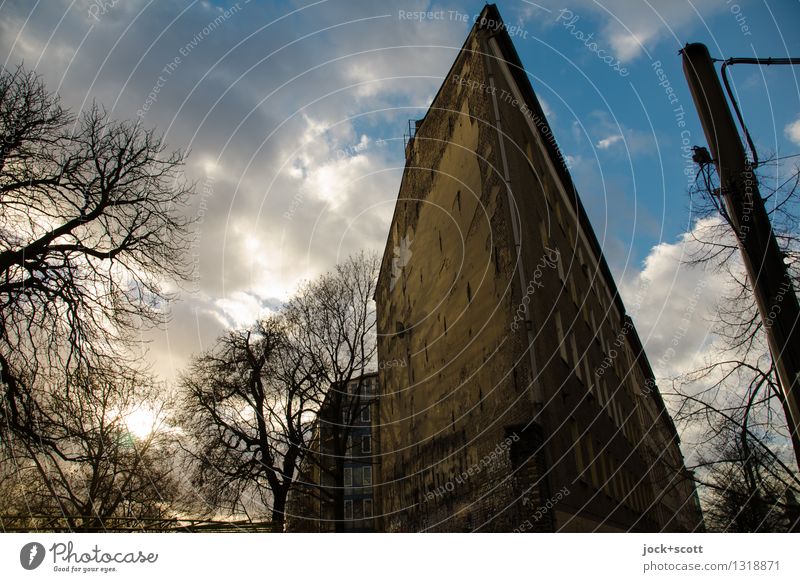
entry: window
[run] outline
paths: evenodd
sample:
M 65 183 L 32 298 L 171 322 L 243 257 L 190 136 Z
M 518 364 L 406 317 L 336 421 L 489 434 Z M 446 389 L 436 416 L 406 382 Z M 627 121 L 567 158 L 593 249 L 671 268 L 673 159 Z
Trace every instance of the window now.
M 369 519 L 373 517 L 373 500 L 369 498 L 363 500 L 363 516 L 365 519 Z
M 568 363 L 568 356 L 565 336 L 564 335 L 563 327 L 560 315 L 559 313 L 555 313 L 555 321 L 558 343 L 559 341 L 559 350 L 562 360 L 566 363 Z
M 343 407 L 341 412 L 342 424 L 346 424 L 345 425 L 349 424 L 349 416 L 347 406 Z
M 583 472 L 585 467 L 583 459 L 581 438 L 580 437 L 576 421 L 574 418 L 570 420 L 570 435 L 572 442 L 572 447 L 574 452 L 575 458 L 576 469 L 579 475 Z
M 352 487 L 353 483 L 353 469 L 351 468 L 344 468 L 344 486 L 347 487 Z
M 353 520 L 353 500 L 344 500 L 344 516 L 345 520 Z
M 363 467 L 363 478 L 362 476 L 363 485 L 372 485 L 372 467 L 368 466 Z
M 568 284 L 569 284 L 569 289 L 571 297 L 573 303 L 577 308 L 578 304 L 578 298 L 577 294 L 576 287 L 572 278 L 570 277 Z
M 361 436 L 361 453 L 371 453 L 371 436 L 367 435 Z
M 371 419 L 370 406 L 369 404 L 366 404 L 362 410 L 361 413 L 361 421 L 364 422 L 370 422 Z
M 566 278 L 563 266 L 563 261 L 560 253 L 557 258 L 557 267 L 559 279 L 562 283 L 566 283 Z
M 583 362 L 584 364 L 584 368 L 585 378 L 588 389 L 590 393 L 594 393 L 595 383 L 595 379 L 594 374 L 591 370 L 588 362 L 588 358 L 584 358 Z
M 582 374 L 581 369 L 581 361 L 579 357 L 576 342 L 573 334 L 570 338 L 571 347 L 573 355 L 573 361 L 574 371 L 577 378 L 583 382 Z
M 633 488 L 631 484 L 632 483 L 629 475 L 627 471 L 623 470 L 621 474 L 621 485 L 623 490 L 623 494 L 627 494 L 627 501 L 629 505 L 635 505 L 634 494 Z
M 587 440 L 587 461 L 589 464 L 590 469 L 591 481 L 594 486 L 599 489 L 598 468 L 598 460 L 595 456 L 593 443 L 590 436 Z
M 555 204 L 555 209 L 557 220 L 563 231 L 564 229 L 564 222 L 560 202 L 557 201 Z
M 353 447 L 352 436 L 348 436 L 347 439 L 346 447 L 345 456 L 351 456 Z
M 612 402 L 612 409 L 613 415 L 612 415 L 617 426 L 621 426 L 621 417 L 619 403 L 617 398 L 614 398 Z
M 546 225 L 543 221 L 540 221 L 539 224 L 540 235 L 543 247 L 547 247 L 549 242 L 548 237 Z
M 605 454 L 601 453 L 599 456 L 600 474 L 600 486 L 599 488 L 603 490 L 607 493 L 609 488 L 609 474 Z
M 608 392 L 607 383 L 604 377 L 598 383 L 598 389 L 601 405 L 605 406 L 608 401 Z
M 582 250 L 582 248 L 578 248 L 578 256 L 581 268 L 588 280 L 590 279 L 589 270 L 588 265 L 586 264 Z

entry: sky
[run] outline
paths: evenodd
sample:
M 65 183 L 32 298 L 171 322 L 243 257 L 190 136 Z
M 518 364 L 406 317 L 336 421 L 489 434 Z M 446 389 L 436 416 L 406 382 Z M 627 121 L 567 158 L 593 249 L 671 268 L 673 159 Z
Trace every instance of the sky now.
M 245 325 L 280 305 L 303 279 L 315 277 L 360 248 L 383 252 L 403 168 L 403 136 L 409 120 L 422 118 L 483 5 L 479 2 L 322 0 L 310 1 L 0 0 L 0 51 L 6 68 L 21 64 L 37 70 L 75 113 L 97 101 L 116 118 L 136 119 L 163 132 L 169 148 L 190 151 L 186 172 L 198 185 L 192 208 L 198 219 L 191 256 L 197 275 L 178 292 L 169 326 L 143 334 L 156 374 L 173 383 L 192 355 L 207 348 L 224 329 Z M 679 49 L 688 42 L 704 42 L 714 57 L 800 56 L 800 4 L 793 2 L 651 0 L 639 2 L 621 0 L 507 1 L 497 3 L 507 25 L 516 27 L 513 40 L 568 163 L 599 240 L 659 377 L 673 377 L 702 360 L 710 345 L 709 317 L 725 283 L 716 275 L 683 263 L 694 224 L 687 190 L 695 171 L 685 156 L 687 145 L 706 145 L 681 69 Z M 800 87 L 794 67 L 732 66 L 733 87 L 762 158 L 800 153 Z M 418 11 L 433 12 L 423 19 L 409 16 Z

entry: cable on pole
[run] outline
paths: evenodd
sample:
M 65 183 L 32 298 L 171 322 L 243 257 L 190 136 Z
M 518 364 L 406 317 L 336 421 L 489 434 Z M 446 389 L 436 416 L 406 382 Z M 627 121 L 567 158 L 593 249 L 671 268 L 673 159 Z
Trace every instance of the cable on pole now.
M 774 65 L 800 65 L 800 58 L 746 58 L 730 58 L 722 61 L 721 74 L 725 89 L 732 104 L 740 125 L 742 129 L 753 159 L 751 168 L 755 169 L 759 164 L 757 152 L 750 134 L 743 119 L 738 103 L 731 89 L 726 70 L 728 66 L 739 64 Z M 721 59 L 711 59 L 718 63 Z

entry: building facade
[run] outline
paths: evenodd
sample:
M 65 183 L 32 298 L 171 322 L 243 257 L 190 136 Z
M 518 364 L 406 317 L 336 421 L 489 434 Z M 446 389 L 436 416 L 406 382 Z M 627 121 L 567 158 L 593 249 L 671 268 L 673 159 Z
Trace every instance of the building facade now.
M 495 5 L 488 5 L 475 24 L 431 106 L 406 146 L 407 159 L 376 292 L 379 361 L 404 363 L 380 368 L 381 463 L 374 468 L 381 506 L 377 528 L 387 531 L 696 531 L 703 525 L 691 475 L 685 469 L 677 433 L 654 382 L 653 374 L 546 119 Z
M 376 424 L 379 417 L 378 401 L 378 376 L 376 372 L 363 375 L 350 380 L 343 389 L 332 387 L 321 408 L 315 429 L 312 447 L 303 463 L 297 483 L 290 493 L 287 512 L 287 531 L 298 532 L 371 532 L 376 530 L 376 497 L 374 487 L 374 477 L 379 459 L 380 439 Z M 342 439 L 341 454 L 337 453 L 336 439 Z

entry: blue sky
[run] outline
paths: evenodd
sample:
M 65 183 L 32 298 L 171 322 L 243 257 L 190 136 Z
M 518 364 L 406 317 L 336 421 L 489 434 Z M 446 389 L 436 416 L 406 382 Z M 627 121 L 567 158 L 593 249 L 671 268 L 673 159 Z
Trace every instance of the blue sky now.
M 341 0 L 290 2 L 233 2 L 118 0 L 3 1 L 0 5 L 0 51 L 7 67 L 22 62 L 40 72 L 48 84 L 76 111 L 97 100 L 119 118 L 136 118 L 165 132 L 170 147 L 191 150 L 187 172 L 199 185 L 194 211 L 201 217 L 192 256 L 198 275 L 175 306 L 173 324 L 148 338 L 156 341 L 150 355 L 167 380 L 226 327 L 241 325 L 283 301 L 301 280 L 329 269 L 336 260 L 360 248 L 383 250 L 404 161 L 402 136 L 408 120 L 423 116 L 483 3 Z M 564 2 L 511 0 L 497 3 L 506 23 L 520 28 L 514 42 L 547 113 L 609 262 L 655 361 L 670 335 L 669 323 L 679 316 L 699 277 L 680 264 L 682 234 L 691 226 L 682 144 L 705 145 L 676 52 L 687 42 L 705 42 L 714 56 L 800 56 L 800 5 L 796 2 L 657 1 L 587 0 Z M 731 76 L 746 119 L 762 155 L 800 153 L 800 91 L 793 67 L 734 66 Z M 697 325 L 666 373 L 680 371 L 707 340 L 708 327 Z M 444 18 L 422 22 L 401 17 L 401 11 L 440 11 Z M 635 298 L 642 278 L 655 282 L 643 303 Z M 602 61 L 607 54 L 627 75 Z M 664 70 L 660 80 L 653 67 L 657 61 Z M 673 109 L 682 106 L 686 116 L 679 118 Z

